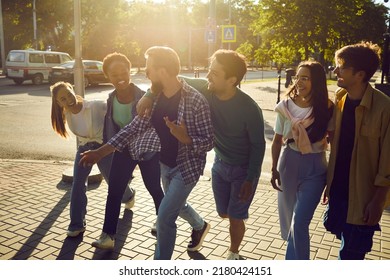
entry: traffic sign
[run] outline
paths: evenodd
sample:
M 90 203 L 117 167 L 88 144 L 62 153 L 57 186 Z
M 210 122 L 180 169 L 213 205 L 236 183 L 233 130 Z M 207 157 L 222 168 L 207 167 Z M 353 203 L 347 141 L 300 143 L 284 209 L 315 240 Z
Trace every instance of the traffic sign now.
M 228 42 L 236 42 L 236 25 L 223 25 L 221 26 L 222 34 L 222 41 L 223 43 Z
M 205 42 L 208 43 L 215 43 L 216 41 L 216 34 L 215 30 L 210 29 L 206 29 L 205 32 Z

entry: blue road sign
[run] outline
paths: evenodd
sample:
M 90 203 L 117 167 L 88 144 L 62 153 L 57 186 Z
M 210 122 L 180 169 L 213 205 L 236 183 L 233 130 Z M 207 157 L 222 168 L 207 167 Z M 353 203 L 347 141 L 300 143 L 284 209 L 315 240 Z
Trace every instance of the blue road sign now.
M 205 35 L 205 42 L 208 43 L 215 43 L 216 41 L 216 34 L 215 30 L 207 29 L 206 28 Z
M 221 27 L 222 33 L 222 42 L 236 42 L 236 25 L 222 25 Z

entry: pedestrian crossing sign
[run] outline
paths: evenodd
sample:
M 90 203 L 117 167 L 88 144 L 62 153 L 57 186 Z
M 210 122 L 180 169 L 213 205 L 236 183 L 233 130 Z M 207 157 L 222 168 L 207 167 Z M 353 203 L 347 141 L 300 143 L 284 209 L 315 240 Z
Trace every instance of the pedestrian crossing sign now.
M 223 43 L 228 42 L 236 42 L 236 25 L 222 25 L 222 41 Z

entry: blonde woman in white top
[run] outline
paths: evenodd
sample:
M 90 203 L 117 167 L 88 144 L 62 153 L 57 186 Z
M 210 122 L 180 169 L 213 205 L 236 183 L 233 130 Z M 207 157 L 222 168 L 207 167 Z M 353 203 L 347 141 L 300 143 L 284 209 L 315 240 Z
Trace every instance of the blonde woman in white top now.
M 327 137 L 331 137 L 333 129 L 331 120 L 333 108 L 333 103 L 329 100 L 326 82 L 326 75 L 323 67 L 320 63 L 313 61 L 304 61 L 298 66 L 294 84 L 289 89 L 287 94 L 288 98 L 282 101 L 276 106 L 277 118 L 275 126 L 275 132 L 272 144 L 272 176 L 271 183 L 274 189 L 278 190 L 278 201 L 279 219 L 282 239 L 287 240 L 286 259 L 305 260 L 310 259 L 310 249 L 309 226 L 315 210 L 319 202 L 326 183 L 327 164 L 325 154 L 327 146 Z
M 106 112 L 106 101 L 100 100 L 86 100 L 75 94 L 74 90 L 71 84 L 64 82 L 59 82 L 50 87 L 52 98 L 51 120 L 54 131 L 64 138 L 68 138 L 67 124 L 72 133 L 78 137 L 78 147 L 74 162 L 73 179 L 70 201 L 70 222 L 67 233 L 68 237 L 75 237 L 85 231 L 86 225 L 85 215 L 86 217 L 87 198 L 86 194 L 87 188 L 87 180 L 93 166 L 82 167 L 78 163 L 81 157 L 80 154 L 85 151 L 99 148 L 103 143 L 103 137 L 104 119 Z M 107 183 L 108 181 L 112 157 L 108 156 L 97 163 L 98 167 Z M 128 196 L 129 188 L 123 197 Z

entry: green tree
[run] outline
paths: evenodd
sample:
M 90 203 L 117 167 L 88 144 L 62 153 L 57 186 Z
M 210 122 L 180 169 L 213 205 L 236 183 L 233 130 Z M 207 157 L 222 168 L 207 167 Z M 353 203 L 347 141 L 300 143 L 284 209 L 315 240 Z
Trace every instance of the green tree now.
M 261 0 L 257 8 L 258 19 L 254 21 L 251 27 L 255 33 L 261 36 L 264 50 L 268 49 L 268 53 L 272 60 L 281 63 L 293 64 L 297 60 L 305 60 L 312 57 L 325 64 L 333 60 L 334 51 L 343 45 L 365 40 L 381 43 L 385 27 L 386 10 L 383 5 L 374 4 L 372 0 L 334 0 L 322 1 L 300 0 Z

